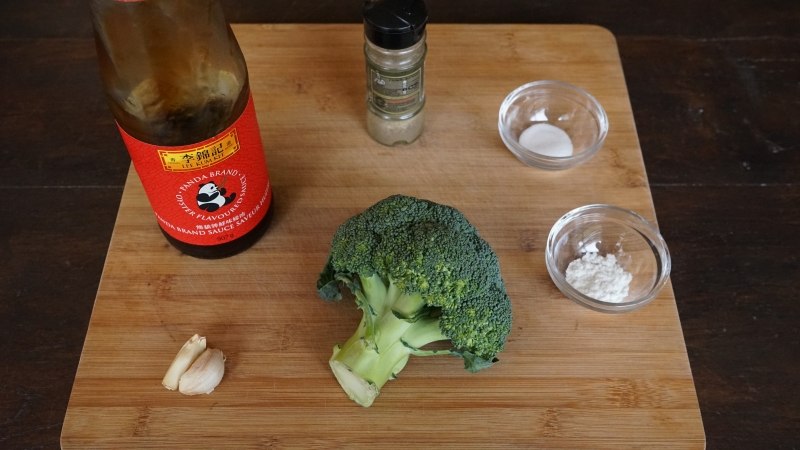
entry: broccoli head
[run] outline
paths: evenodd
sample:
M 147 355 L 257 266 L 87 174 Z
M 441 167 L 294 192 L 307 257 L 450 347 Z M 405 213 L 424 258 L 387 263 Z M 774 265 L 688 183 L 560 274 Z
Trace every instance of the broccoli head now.
M 328 261 L 317 283 L 319 295 L 326 300 L 340 300 L 342 285 L 351 291 L 362 316 L 356 332 L 343 344 L 335 346 L 330 362 L 334 374 L 349 397 L 362 406 L 370 406 L 388 380 L 394 379 L 403 368 L 411 355 L 420 356 L 447 354 L 462 357 L 467 370 L 474 372 L 492 365 L 503 348 L 511 327 L 511 308 L 494 251 L 462 214 L 455 208 L 408 196 L 395 195 L 381 201 L 342 224 L 334 234 Z

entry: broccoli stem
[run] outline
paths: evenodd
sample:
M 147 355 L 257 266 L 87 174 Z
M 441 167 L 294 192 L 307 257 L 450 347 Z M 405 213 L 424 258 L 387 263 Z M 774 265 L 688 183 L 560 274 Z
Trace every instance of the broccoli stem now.
M 379 316 L 383 314 L 386 304 L 385 300 L 387 296 L 387 287 L 380 277 L 376 274 L 369 277 L 360 277 L 361 287 L 367 303 L 375 316 Z
M 378 280 L 365 278 L 362 282 L 362 286 L 370 285 L 370 294 L 364 289 L 365 302 L 374 306 L 370 308 L 362 308 L 363 316 L 357 331 L 343 344 L 335 347 L 329 363 L 339 383 L 352 400 L 365 407 L 370 406 L 385 383 L 394 378 L 405 366 L 411 354 L 422 355 L 447 353 L 450 351 L 425 351 L 420 348 L 431 342 L 447 339 L 440 331 L 438 317 L 421 316 L 420 311 L 425 304 L 418 300 L 419 296 L 402 294 L 392 283 L 382 289 L 377 286 Z M 382 311 L 378 317 L 372 315 L 374 311 Z M 395 311 L 395 305 L 400 306 L 401 312 Z M 417 311 L 412 309 L 416 303 Z
M 392 305 L 392 310 L 402 318 L 411 320 L 416 318 L 423 310 L 425 305 L 425 302 L 420 294 L 416 293 L 411 295 L 405 294 L 401 294 Z
M 413 355 L 418 356 L 424 356 L 448 353 L 453 353 L 449 350 L 422 350 L 422 347 L 431 343 L 448 339 L 441 331 L 438 318 L 425 318 L 420 320 L 403 335 L 402 340 L 405 345 L 410 348 Z

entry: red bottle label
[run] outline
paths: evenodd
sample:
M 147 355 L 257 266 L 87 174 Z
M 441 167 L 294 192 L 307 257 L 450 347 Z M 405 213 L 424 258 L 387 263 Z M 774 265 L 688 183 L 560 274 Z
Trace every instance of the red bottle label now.
M 164 231 L 176 239 L 188 244 L 208 246 L 228 243 L 248 233 L 263 219 L 271 204 L 272 193 L 253 101 L 251 96 L 243 113 L 231 126 L 216 136 L 195 144 L 183 146 L 158 146 L 143 142 L 131 136 L 118 126 L 159 224 Z

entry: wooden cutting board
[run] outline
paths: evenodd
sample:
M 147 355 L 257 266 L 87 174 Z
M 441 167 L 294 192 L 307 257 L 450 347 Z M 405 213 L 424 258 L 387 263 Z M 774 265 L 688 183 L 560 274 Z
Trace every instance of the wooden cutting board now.
M 544 259 L 545 240 L 553 222 L 571 208 L 590 203 L 613 203 L 656 219 L 615 40 L 609 32 L 595 26 L 429 25 L 426 81 L 428 96 L 426 130 L 420 140 L 406 148 L 385 148 L 372 141 L 365 132 L 363 37 L 359 25 L 242 25 L 234 27 L 246 57 L 276 198 L 275 216 L 269 232 L 254 248 L 240 255 L 214 262 L 179 255 L 161 236 L 134 171 L 128 177 L 63 428 L 63 448 L 480 448 L 704 448 L 704 432 L 671 285 L 652 304 L 629 314 L 609 315 L 591 311 L 564 298 L 547 276 Z M 514 309 L 513 332 L 497 366 L 473 375 L 464 371 L 458 358 L 413 358 L 398 380 L 388 383 L 373 407 L 364 410 L 346 398 L 326 364 L 333 346 L 353 333 L 360 315 L 351 302 L 325 303 L 316 297 L 315 281 L 326 260 L 330 239 L 338 224 L 377 201 L 398 192 L 453 205 L 463 211 L 496 250 Z M 524 166 L 503 145 L 497 133 L 497 109 L 507 93 L 524 82 L 543 79 L 558 79 L 586 88 L 606 107 L 611 127 L 604 149 L 583 166 L 553 173 Z M 176 350 L 196 332 L 227 354 L 227 374 L 212 395 L 189 397 L 162 389 L 160 381 Z

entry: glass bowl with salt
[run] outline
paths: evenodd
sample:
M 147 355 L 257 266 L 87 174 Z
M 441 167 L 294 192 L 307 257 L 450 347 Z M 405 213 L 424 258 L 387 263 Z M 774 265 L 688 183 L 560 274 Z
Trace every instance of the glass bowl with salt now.
M 498 122 L 498 127 L 501 138 L 508 149 L 520 160 L 527 165 L 545 169 L 556 170 L 571 168 L 588 160 L 601 148 L 608 132 L 609 124 L 605 110 L 599 102 L 585 90 L 565 82 L 550 80 L 528 82 L 509 93 L 500 106 Z
M 666 243 L 656 227 L 634 211 L 606 204 L 593 204 L 577 208 L 567 213 L 555 222 L 549 234 L 546 245 L 546 266 L 551 278 L 560 291 L 568 298 L 593 310 L 610 313 L 628 312 L 644 306 L 655 298 L 666 283 L 671 269 L 671 259 Z

